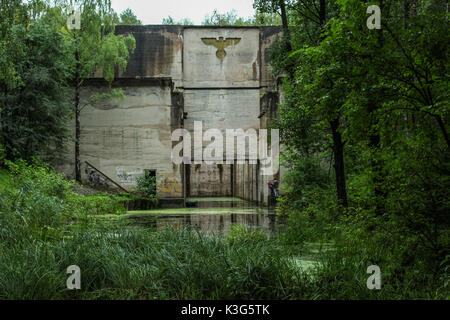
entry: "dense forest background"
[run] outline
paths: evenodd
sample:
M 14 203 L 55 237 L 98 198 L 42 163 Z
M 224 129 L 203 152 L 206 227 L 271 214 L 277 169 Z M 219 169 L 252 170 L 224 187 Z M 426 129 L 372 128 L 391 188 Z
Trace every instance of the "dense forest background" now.
M 282 155 L 287 171 L 285 196 L 281 201 L 281 211 L 290 216 L 288 239 L 294 242 L 314 239 L 333 239 L 339 243 L 337 255 L 352 252 L 362 261 L 389 266 L 384 274 L 403 283 L 432 283 L 441 277 L 448 283 L 449 254 L 450 182 L 449 177 L 450 167 L 448 57 L 449 31 L 447 2 L 430 0 L 377 1 L 344 0 L 260 1 L 254 3 L 261 12 L 279 12 L 283 20 L 284 36 L 272 50 L 273 68 L 282 78 L 284 101 L 280 106 L 277 125 L 280 129 L 284 151 Z M 369 29 L 366 24 L 370 15 L 365 12 L 370 3 L 378 5 L 381 10 L 381 29 Z M 345 260 L 340 260 L 342 269 L 333 275 L 339 277 L 345 274 Z
M 233 12 L 205 17 L 204 25 L 282 25 L 283 33 L 271 50 L 272 71 L 282 89 L 283 97 L 273 126 L 280 129 L 283 150 L 281 156 L 286 171 L 277 213 L 288 218 L 287 230 L 276 239 L 277 246 L 301 248 L 307 242 L 333 244 L 314 279 L 299 278 L 296 283 L 283 264 L 269 265 L 256 279 L 266 279 L 270 286 L 254 294 L 261 298 L 449 298 L 450 244 L 450 221 L 449 54 L 448 2 L 443 0 L 255 0 L 256 15 L 250 19 L 240 18 Z M 118 14 L 113 11 L 109 1 L 93 0 L 74 1 L 82 10 L 82 30 L 70 30 L 66 26 L 70 1 L 13 0 L 0 3 L 0 161 L 4 178 L 1 182 L 10 189 L 0 187 L 0 240 L 16 251 L 5 251 L 13 261 L 27 264 L 19 252 L 26 249 L 29 258 L 45 256 L 36 240 L 60 239 L 58 224 L 72 214 L 81 216 L 93 210 L 89 203 L 82 202 L 69 192 L 69 186 L 44 163 L 55 163 L 70 137 L 66 125 L 70 119 L 77 121 L 80 110 L 79 91 L 84 78 L 100 67 L 104 70 L 107 82 L 113 80 L 115 66 L 126 67 L 127 58 L 135 46 L 134 38 L 113 35 L 116 24 L 142 24 L 130 9 Z M 190 291 L 184 287 L 185 278 L 160 281 L 179 281 L 184 292 L 158 291 L 157 297 L 220 298 L 213 283 L 199 283 Z M 205 245 L 185 234 L 174 236 L 166 234 L 151 236 L 160 246 L 171 241 L 190 241 L 213 258 L 218 247 L 212 243 Z M 370 265 L 380 265 L 383 278 L 383 291 L 370 293 L 365 286 L 365 269 Z M 0 282 L 0 297 L 23 297 L 30 293 L 26 286 L 20 291 L 10 282 Z M 367 7 L 373 3 L 381 8 L 381 29 L 369 29 Z M 242 281 L 228 293 L 230 298 L 249 297 L 247 278 L 232 277 Z M 144 236 L 128 237 L 127 246 L 152 246 Z M 13 266 L 3 258 L 0 263 L 0 273 L 14 275 Z M 235 242 L 229 247 L 220 247 L 224 254 L 239 255 Z M 47 291 L 40 291 L 30 297 L 47 297 L 53 293 L 50 283 Z M 169 17 L 162 21 L 168 24 L 192 24 L 188 19 L 178 22 Z M 252 249 L 278 257 L 278 249 L 264 251 L 257 245 Z M 103 258 L 114 260 L 116 250 L 126 250 L 121 247 L 110 250 Z M 190 266 L 192 273 L 208 275 L 199 265 Z M 114 285 L 128 286 L 130 279 L 128 275 Z M 176 248 L 190 251 L 188 247 L 173 245 L 174 255 L 182 254 Z M 81 237 L 77 241 L 91 250 L 85 238 Z M 265 264 L 261 258 L 246 251 L 258 263 Z M 174 262 L 161 258 L 161 267 Z M 91 268 L 101 274 L 100 267 L 92 263 Z M 283 277 L 275 279 L 270 267 Z M 94 281 L 91 289 L 106 284 Z M 141 296 L 143 288 L 139 287 L 133 294 Z M 90 263 L 91 259 L 79 250 L 80 255 Z M 36 264 L 45 264 L 47 260 L 35 260 Z M 104 210 L 119 210 L 113 205 Z M 29 272 L 39 278 L 39 271 Z

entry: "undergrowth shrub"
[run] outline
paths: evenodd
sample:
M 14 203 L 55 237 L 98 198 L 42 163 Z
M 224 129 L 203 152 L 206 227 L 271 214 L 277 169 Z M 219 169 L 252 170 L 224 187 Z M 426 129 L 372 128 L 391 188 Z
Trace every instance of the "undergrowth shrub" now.
M 0 238 L 4 244 L 18 243 L 35 238 L 40 239 L 48 239 L 61 237 L 61 233 L 57 226 L 63 223 L 70 210 L 71 183 L 67 182 L 62 175 L 57 174 L 48 167 L 42 164 L 36 163 L 29 165 L 25 162 L 20 160 L 14 163 L 6 161 L 10 174 L 10 182 L 8 188 L 0 190 Z
M 137 178 L 137 184 L 136 188 L 138 193 L 145 198 L 150 199 L 152 199 L 156 198 L 156 177 L 154 176 L 142 176 Z
M 300 245 L 316 241 L 332 245 L 334 250 L 328 251 L 321 256 L 321 263 L 314 275 L 317 287 L 316 297 L 323 299 L 347 299 L 351 298 L 368 299 L 449 299 L 450 243 L 449 189 L 448 167 L 448 157 L 444 152 L 440 157 L 440 162 L 435 161 L 429 154 L 417 151 L 423 147 L 412 143 L 404 151 L 384 153 L 383 197 L 377 196 L 374 187 L 372 169 L 366 164 L 371 162 L 368 153 L 360 152 L 351 163 L 363 163 L 347 170 L 347 188 L 349 205 L 346 209 L 337 207 L 335 184 L 332 179 L 327 182 L 324 178 L 325 170 L 321 166 L 301 157 L 292 162 L 292 168 L 287 175 L 285 190 L 286 194 L 279 203 L 278 213 L 289 216 L 286 231 L 280 238 L 283 243 Z M 370 265 L 380 266 L 382 277 L 382 290 L 367 290 L 366 281 L 369 275 L 365 272 Z M 428 165 L 434 161 L 434 166 Z
M 5 164 L 8 169 L 7 178 L 9 187 L 0 189 L 0 238 L 3 244 L 18 244 L 25 241 L 56 239 L 62 236 L 64 227 L 75 220 L 84 219 L 91 215 L 124 213 L 125 209 L 117 197 L 104 194 L 100 195 L 84 196 L 77 195 L 73 190 L 73 183 L 66 180 L 64 176 L 55 172 L 47 165 L 37 160 L 29 164 L 22 160 L 11 162 L 6 160 Z
M 233 224 L 227 234 L 227 239 L 231 242 L 240 242 L 238 241 L 247 242 L 245 241 L 256 242 L 263 241 L 267 240 L 267 236 L 264 232 L 263 230 L 257 229 L 252 229 L 245 225 L 235 224 L 234 226 Z
M 85 210 L 91 214 L 97 215 L 116 214 L 123 214 L 127 212 L 123 203 L 123 197 L 113 195 L 104 193 L 99 194 L 79 196 L 78 195 L 73 198 L 73 201 L 79 205 Z

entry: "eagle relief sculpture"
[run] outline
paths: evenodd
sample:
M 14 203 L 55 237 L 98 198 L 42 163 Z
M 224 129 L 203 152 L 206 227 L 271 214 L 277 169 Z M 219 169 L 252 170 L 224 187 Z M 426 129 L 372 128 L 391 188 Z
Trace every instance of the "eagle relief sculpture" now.
M 202 42 L 207 45 L 209 46 L 213 46 L 218 49 L 216 52 L 217 59 L 218 58 L 223 60 L 227 53 L 224 49 L 232 45 L 234 46 L 240 42 L 241 38 L 229 38 L 219 37 L 219 39 L 213 38 L 201 38 Z

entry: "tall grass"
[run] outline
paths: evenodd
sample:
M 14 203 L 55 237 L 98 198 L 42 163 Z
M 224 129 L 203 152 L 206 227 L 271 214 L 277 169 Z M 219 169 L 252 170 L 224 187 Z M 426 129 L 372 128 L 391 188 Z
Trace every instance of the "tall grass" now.
M 170 230 L 151 232 L 138 227 L 103 230 L 92 229 L 81 231 L 74 231 L 69 238 L 53 242 L 34 242 L 20 248 L 11 249 L 3 248 L 0 260 L 0 299 L 64 299 L 71 298 L 94 299 L 109 299 L 113 298 L 130 299 L 285 299 L 302 297 L 302 292 L 308 292 L 302 288 L 302 274 L 283 253 L 278 246 L 267 240 L 232 240 L 185 230 Z M 82 285 L 79 291 L 66 290 L 66 267 L 75 264 L 81 268 Z
M 431 267 L 425 263 L 430 259 L 413 259 L 415 255 L 425 257 L 426 251 L 410 238 L 400 238 L 403 234 L 391 228 L 389 233 L 378 228 L 368 229 L 368 225 L 377 225 L 379 219 L 359 218 L 350 217 L 332 222 L 320 205 L 290 215 L 288 233 L 278 238 L 268 237 L 260 231 L 235 225 L 226 237 L 185 230 L 168 229 L 155 232 L 139 227 L 126 225 L 121 218 L 104 222 L 99 215 L 109 211 L 121 213 L 116 201 L 108 196 L 81 197 L 73 193 L 69 182 L 46 167 L 19 162 L 9 165 L 8 177 L 2 172 L 2 181 L 8 181 L 8 188 L 0 188 L 0 299 L 360 299 L 449 298 L 448 272 L 442 272 L 450 262 L 446 259 L 436 272 L 426 273 Z M 334 249 L 324 253 L 319 264 L 307 272 L 297 263 L 305 248 L 300 245 L 309 239 L 324 241 L 334 240 Z M 382 273 L 382 290 L 369 290 L 366 286 L 366 267 L 373 264 L 379 265 Z M 81 290 L 66 289 L 66 268 L 74 264 L 81 268 Z

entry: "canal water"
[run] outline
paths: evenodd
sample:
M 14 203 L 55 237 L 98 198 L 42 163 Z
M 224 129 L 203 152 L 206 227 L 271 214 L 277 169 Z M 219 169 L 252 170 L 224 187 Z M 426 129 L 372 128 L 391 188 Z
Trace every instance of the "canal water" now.
M 172 209 L 158 209 L 139 211 L 129 211 L 127 218 L 135 225 L 141 226 L 155 231 L 169 227 L 176 228 L 180 228 L 190 227 L 196 230 L 221 235 L 226 235 L 233 225 L 240 225 L 245 226 L 249 229 L 256 229 L 264 231 L 267 234 L 273 234 L 284 230 L 286 223 L 286 219 L 276 215 L 275 207 L 263 207 L 247 201 L 237 198 L 189 198 L 187 203 L 194 206 L 192 207 Z M 310 243 L 306 245 L 298 254 L 291 257 L 293 263 L 300 269 L 308 272 L 315 269 L 320 263 L 316 256 L 322 249 L 323 245 Z
M 285 221 L 276 215 L 274 207 L 265 207 L 237 198 L 224 197 L 222 198 L 188 198 L 187 202 L 190 207 L 186 208 L 168 209 L 158 209 L 143 211 L 129 211 L 128 218 L 133 224 L 143 226 L 155 230 L 159 230 L 167 227 L 182 228 L 187 226 L 200 231 L 204 231 L 222 234 L 226 234 L 233 225 L 243 225 L 250 229 L 258 229 L 268 233 L 276 232 L 282 229 Z

